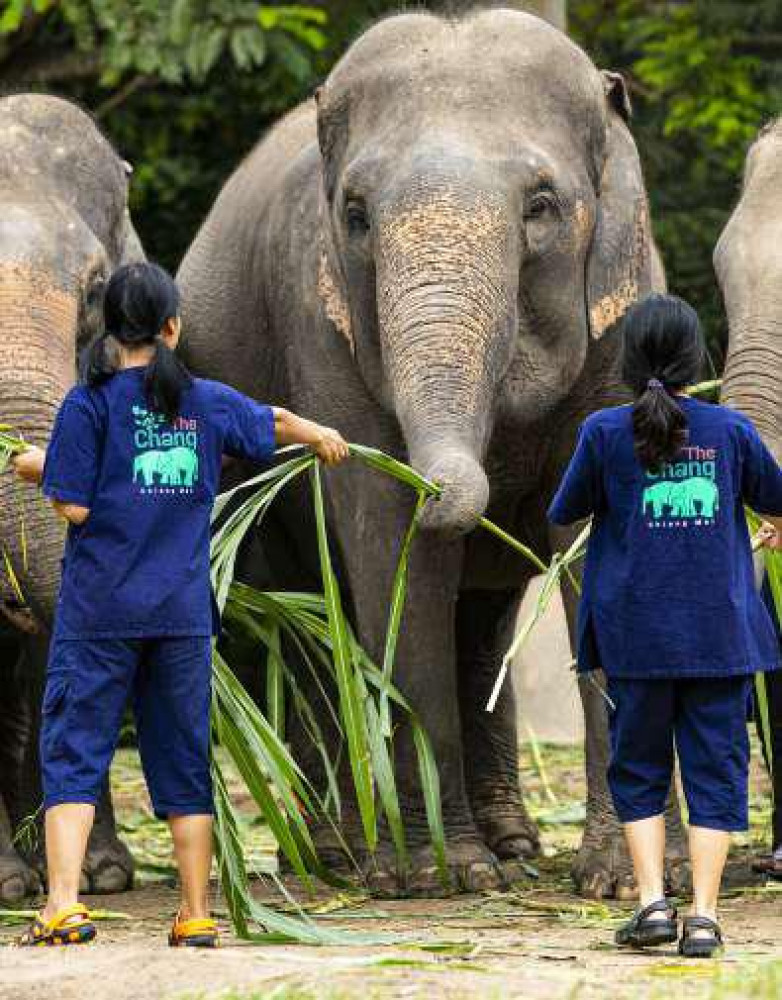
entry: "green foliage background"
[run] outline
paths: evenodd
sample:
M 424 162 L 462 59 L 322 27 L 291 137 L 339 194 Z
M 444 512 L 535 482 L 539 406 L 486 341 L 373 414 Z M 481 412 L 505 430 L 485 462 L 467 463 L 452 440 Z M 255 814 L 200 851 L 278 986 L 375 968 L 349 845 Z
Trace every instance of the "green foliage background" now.
M 6 90 L 41 89 L 72 96 L 91 109 L 123 155 L 135 165 L 131 206 L 147 251 L 170 268 L 175 268 L 227 175 L 273 121 L 308 95 L 359 31 L 376 18 L 406 5 L 388 0 L 328 0 L 306 4 L 257 3 L 252 0 L 4 0 L 0 5 L 0 87 Z M 645 167 L 655 225 L 672 289 L 692 300 L 706 321 L 716 368 L 721 367 L 724 323 L 711 265 L 711 251 L 736 198 L 745 153 L 759 127 L 782 109 L 782 0 L 573 0 L 567 5 L 570 32 L 600 66 L 620 70 L 628 80 L 635 110 L 634 130 Z M 455 0 L 432 0 L 407 7 L 452 8 Z

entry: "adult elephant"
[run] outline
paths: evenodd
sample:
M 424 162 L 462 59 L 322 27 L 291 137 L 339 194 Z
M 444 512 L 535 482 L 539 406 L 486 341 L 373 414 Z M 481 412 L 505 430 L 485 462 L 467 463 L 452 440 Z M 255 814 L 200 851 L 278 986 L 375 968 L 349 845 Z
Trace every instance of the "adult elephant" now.
M 749 415 L 778 460 L 782 460 L 782 386 L 779 375 L 782 370 L 782 117 L 763 128 L 748 154 L 741 196 L 716 246 L 714 263 L 726 308 L 729 326 L 729 343 L 723 381 L 722 400 Z
M 726 309 L 729 327 L 728 351 L 723 379 L 722 402 L 741 410 L 752 420 L 778 461 L 782 462 L 782 386 L 779 375 L 782 370 L 782 121 L 782 116 L 763 128 L 748 153 L 740 198 L 715 248 L 714 262 Z M 782 846 L 782 722 L 782 675 L 768 673 L 765 678 L 767 699 L 770 707 L 773 792 L 772 850 Z M 782 873 L 782 864 L 769 857 L 761 862 L 761 870 L 778 878 Z M 766 584 L 765 595 L 771 610 L 772 604 L 770 590 Z
M 99 327 L 104 279 L 119 262 L 144 256 L 127 212 L 128 168 L 85 113 L 67 101 L 48 96 L 23 94 L 0 98 L 0 420 L 18 429 L 31 443 L 46 444 L 57 407 L 75 379 L 77 350 Z M 9 470 L 0 477 L 1 510 L 0 541 L 20 584 L 25 606 L 6 575 L 0 589 L 0 607 L 4 623 L 0 694 L 0 902 L 13 902 L 36 888 L 37 878 L 12 847 L 10 833 L 25 817 L 35 814 L 41 801 L 37 750 L 37 730 L 50 627 L 58 593 L 63 527 L 35 488 L 19 484 Z M 128 851 L 116 838 L 108 787 L 100 805 L 83 877 L 83 889 L 117 892 L 131 884 L 132 864 Z
M 492 717 L 483 711 L 531 572 L 525 561 L 483 533 L 469 533 L 484 510 L 544 555 L 568 536 L 548 534 L 545 511 L 586 413 L 619 397 L 614 322 L 632 301 L 652 287 L 655 262 L 639 159 L 627 126 L 628 102 L 620 77 L 601 73 L 568 37 L 532 15 L 496 9 L 453 20 L 420 13 L 393 17 L 368 30 L 338 63 L 313 101 L 288 116 L 253 151 L 226 185 L 181 266 L 186 350 L 194 369 L 337 426 L 350 439 L 368 443 L 407 460 L 445 488 L 442 500 L 427 507 L 411 560 L 407 606 L 397 654 L 396 681 L 419 712 L 433 741 L 440 774 L 449 863 L 455 883 L 468 891 L 500 884 L 500 865 L 536 851 L 537 832 L 524 811 L 519 783 L 514 700 L 508 684 Z M 356 464 L 327 477 L 329 520 L 360 638 L 373 656 L 381 657 L 397 546 L 413 510 L 411 492 Z M 629 886 L 629 871 L 605 785 L 605 716 L 601 700 L 587 686 L 589 807 L 587 830 L 575 872 L 583 890 L 604 895 Z M 370 886 L 377 892 L 441 893 L 430 848 L 410 731 L 401 724 L 396 741 L 397 772 L 413 859 L 406 880 L 384 850 L 369 868 Z M 288 496 L 279 510 L 288 535 L 286 571 L 296 555 L 306 560 L 307 499 Z

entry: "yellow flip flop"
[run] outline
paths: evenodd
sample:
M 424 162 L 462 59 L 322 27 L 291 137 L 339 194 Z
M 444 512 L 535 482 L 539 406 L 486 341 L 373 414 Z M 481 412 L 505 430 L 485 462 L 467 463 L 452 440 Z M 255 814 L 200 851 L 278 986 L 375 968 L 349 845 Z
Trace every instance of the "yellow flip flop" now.
M 96 928 L 90 916 L 89 910 L 80 903 L 59 911 L 48 921 L 44 921 L 39 913 L 18 941 L 18 945 L 22 947 L 51 946 L 64 946 L 86 944 L 96 938 Z
M 182 920 L 178 912 L 169 936 L 169 946 L 174 947 L 183 947 L 216 948 L 220 945 L 218 925 L 214 919 L 194 919 Z

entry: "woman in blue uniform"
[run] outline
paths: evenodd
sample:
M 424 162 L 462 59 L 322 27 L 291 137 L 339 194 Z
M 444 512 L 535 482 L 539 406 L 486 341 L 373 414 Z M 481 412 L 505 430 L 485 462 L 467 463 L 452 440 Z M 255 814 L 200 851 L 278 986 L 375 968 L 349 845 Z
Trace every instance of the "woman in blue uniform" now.
M 761 537 L 768 546 L 779 546 L 782 511 L 782 471 L 748 419 L 729 409 L 688 398 L 681 392 L 701 375 L 705 347 L 697 316 L 687 304 L 672 296 L 652 295 L 631 308 L 624 321 L 623 378 L 634 393 L 635 403 L 594 413 L 583 424 L 575 453 L 549 511 L 550 520 L 562 525 L 593 516 L 579 615 L 578 665 L 581 671 L 602 669 L 606 675 L 612 752 L 608 780 L 617 813 L 624 826 L 640 894 L 640 909 L 617 934 L 618 945 L 658 945 L 678 939 L 677 915 L 664 898 L 664 808 L 673 773 L 675 742 L 689 811 L 694 893 L 692 914 L 685 920 L 679 946 L 683 955 L 710 956 L 722 943 L 715 910 L 731 832 L 747 828 L 747 708 L 753 673 L 779 669 L 779 650 L 771 619 L 756 590 L 744 504 L 768 518 Z
M 174 354 L 180 331 L 178 290 L 171 276 L 152 263 L 119 268 L 107 285 L 104 308 L 105 332 L 86 355 L 82 383 L 68 393 L 58 413 L 48 450 L 30 449 L 15 460 L 18 473 L 30 481 L 43 481 L 43 491 L 69 524 L 44 697 L 41 742 L 49 900 L 20 942 L 25 945 L 80 944 L 96 936 L 88 910 L 78 902 L 79 878 L 99 793 L 115 750 L 126 701 L 132 695 L 143 767 L 156 815 L 169 823 L 181 879 L 182 904 L 169 938 L 171 944 L 212 947 L 218 943 L 217 926 L 208 913 L 207 889 L 212 857 L 212 794 L 209 759 L 211 641 L 216 625 L 209 573 L 210 518 L 224 454 L 268 464 L 278 444 L 307 444 L 328 464 L 348 456 L 348 446 L 337 432 L 302 419 L 285 410 L 259 404 L 223 384 L 191 377 Z

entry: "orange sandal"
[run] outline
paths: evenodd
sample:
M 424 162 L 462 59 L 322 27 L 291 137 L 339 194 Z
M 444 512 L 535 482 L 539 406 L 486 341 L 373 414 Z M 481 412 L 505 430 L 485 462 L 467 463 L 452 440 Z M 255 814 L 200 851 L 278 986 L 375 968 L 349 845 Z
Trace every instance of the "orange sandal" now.
M 220 946 L 218 925 L 214 919 L 194 919 L 182 920 L 178 912 L 168 938 L 170 947 L 178 947 L 182 946 L 204 948 L 216 948 Z
M 95 939 L 96 929 L 87 908 L 79 904 L 60 910 L 48 921 L 44 921 L 40 914 L 36 915 L 31 925 L 17 942 L 20 947 L 49 946 L 65 946 L 85 944 Z

